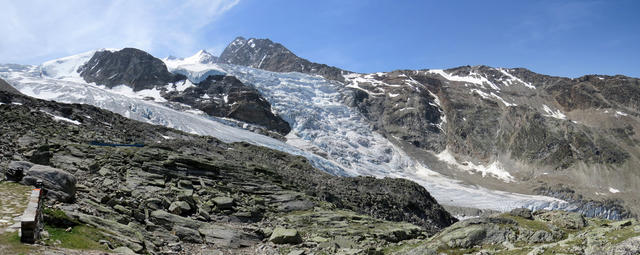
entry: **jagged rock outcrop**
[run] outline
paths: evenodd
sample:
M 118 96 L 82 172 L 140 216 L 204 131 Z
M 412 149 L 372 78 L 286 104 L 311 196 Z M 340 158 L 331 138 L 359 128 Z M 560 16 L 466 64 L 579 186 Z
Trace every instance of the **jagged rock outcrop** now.
M 195 86 L 187 88 L 183 91 L 170 91 L 163 96 L 169 101 L 182 103 L 203 111 L 211 116 L 226 117 L 262 126 L 275 131 L 285 136 L 291 129 L 288 123 L 272 112 L 270 103 L 254 88 L 246 85 L 234 77 L 226 75 L 210 76 Z
M 4 91 L 16 94 L 21 94 L 19 91 L 5 81 L 6 80 L 0 79 L 0 91 Z
M 279 43 L 275 43 L 268 39 L 258 39 L 254 38 L 246 39 L 242 37 L 237 37 L 234 41 L 229 44 L 221 54 L 218 60 L 219 63 L 231 64 L 247 66 L 277 72 L 298 72 L 319 75 L 331 80 L 344 81 L 343 74 L 351 73 L 341 69 L 323 64 L 314 63 L 299 57 Z
M 135 91 L 154 88 L 157 86 L 162 86 L 182 80 L 186 79 L 186 76 L 173 74 L 168 71 L 166 65 L 160 60 L 141 50 L 133 48 L 126 48 L 114 52 L 106 50 L 97 52 L 92 56 L 90 60 L 78 69 L 81 77 L 86 81 L 90 83 L 94 82 L 100 85 L 104 85 L 110 88 L 119 85 L 126 85 L 130 87 Z

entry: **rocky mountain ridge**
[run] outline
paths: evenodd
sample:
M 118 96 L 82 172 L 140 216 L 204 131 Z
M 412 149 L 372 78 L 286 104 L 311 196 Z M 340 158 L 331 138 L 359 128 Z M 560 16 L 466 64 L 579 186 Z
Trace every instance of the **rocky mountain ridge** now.
M 344 81 L 343 75 L 351 72 L 323 64 L 315 63 L 299 57 L 279 43 L 275 43 L 268 39 L 258 39 L 254 38 L 246 39 L 242 37 L 238 37 L 230 43 L 220 55 L 218 62 L 221 63 L 247 66 L 277 72 L 298 72 L 319 75 L 331 80 Z
M 133 91 L 137 91 L 154 88 L 157 85 L 163 85 L 180 81 L 186 78 L 183 76 L 170 73 L 162 61 L 143 51 L 132 48 L 125 48 L 118 51 L 98 51 L 82 66 L 77 71 L 83 79 L 89 83 L 95 82 L 97 84 L 106 86 L 110 88 L 123 84 L 132 87 Z
M 640 88 L 639 79 L 622 76 L 589 75 L 574 79 L 538 74 L 523 68 L 496 68 L 485 66 L 463 66 L 450 69 L 401 70 L 368 74 L 361 74 L 337 70 L 331 73 L 341 74 L 342 78 L 327 76 L 323 77 L 343 83 L 344 103 L 358 109 L 378 132 L 427 165 L 439 165 L 435 170 L 441 173 L 455 176 L 469 182 L 519 192 L 538 193 L 545 184 L 553 186 L 561 184 L 582 195 L 585 202 L 612 199 L 624 204 L 635 214 L 640 213 L 633 191 L 640 188 L 640 177 L 634 166 L 640 164 L 639 138 L 635 130 L 640 127 L 637 97 Z M 281 45 L 265 39 L 250 39 L 238 38 L 230 44 L 219 61 L 277 72 L 300 72 L 310 74 L 319 74 L 308 68 L 292 68 L 281 63 L 299 63 L 307 61 L 296 56 Z M 526 188 L 515 188 L 508 182 L 521 181 L 528 183 Z M 263 64 L 273 62 L 280 65 Z

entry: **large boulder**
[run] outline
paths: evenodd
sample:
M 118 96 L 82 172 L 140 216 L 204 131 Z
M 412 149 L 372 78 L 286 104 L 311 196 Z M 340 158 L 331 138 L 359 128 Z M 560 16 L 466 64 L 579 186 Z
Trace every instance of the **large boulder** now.
M 47 197 L 50 197 L 62 202 L 72 202 L 75 197 L 77 179 L 73 175 L 63 170 L 47 166 L 34 164 L 24 172 L 24 176 L 20 182 L 22 184 L 35 186 L 39 179 L 42 181 Z M 10 165 L 24 169 L 28 166 L 28 162 L 11 162 Z
M 269 241 L 270 241 L 276 244 L 298 244 L 302 242 L 302 239 L 297 230 L 293 229 L 287 229 L 278 227 L 274 230 L 269 239 Z
M 4 173 L 7 180 L 12 181 L 18 182 L 21 181 L 24 176 L 24 175 L 34 164 L 29 162 L 23 161 L 13 161 L 8 164 L 6 171 Z
M 199 231 L 191 228 L 189 228 L 178 226 L 174 226 L 173 231 L 175 234 L 177 236 L 183 241 L 191 243 L 202 243 L 202 238 L 200 235 Z
M 183 215 L 188 213 L 191 209 L 190 205 L 187 202 L 183 201 L 176 201 L 170 204 L 169 211 L 170 212 L 177 215 Z
M 213 201 L 217 207 L 224 210 L 233 208 L 234 202 L 233 198 L 227 197 L 216 197 L 212 199 L 214 200 Z
M 513 216 L 520 217 L 531 220 L 532 218 L 533 220 L 532 212 L 530 209 L 524 208 L 516 208 L 509 212 L 510 215 Z

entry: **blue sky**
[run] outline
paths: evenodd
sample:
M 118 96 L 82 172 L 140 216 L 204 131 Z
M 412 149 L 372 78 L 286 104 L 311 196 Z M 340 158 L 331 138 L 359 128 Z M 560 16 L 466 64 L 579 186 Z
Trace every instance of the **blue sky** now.
M 401 1 L 365 1 L 345 0 L 337 1 L 231 0 L 209 1 L 10 1 L 0 0 L 0 16 L 7 21 L 0 28 L 3 38 L 0 42 L 0 62 L 35 64 L 46 60 L 103 47 L 138 47 L 158 57 L 191 55 L 200 49 L 206 49 L 218 55 L 235 36 L 268 38 L 281 43 L 301 57 L 358 72 L 388 71 L 398 69 L 445 68 L 481 64 L 499 67 L 524 67 L 540 73 L 562 76 L 577 77 L 586 74 L 622 74 L 640 78 L 640 1 Z

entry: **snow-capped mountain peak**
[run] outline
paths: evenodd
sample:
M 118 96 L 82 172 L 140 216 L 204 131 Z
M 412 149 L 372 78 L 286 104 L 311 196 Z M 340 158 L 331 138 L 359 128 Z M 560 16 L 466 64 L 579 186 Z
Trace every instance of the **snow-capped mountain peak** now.
M 105 48 L 93 50 L 78 54 L 47 61 L 41 64 L 41 74 L 48 77 L 60 79 L 72 79 L 74 80 L 81 79 L 78 69 L 90 60 L 96 52 L 108 51 L 113 52 L 118 51 L 121 49 Z
M 210 53 L 203 49 L 199 51 L 194 55 L 190 57 L 188 57 L 184 59 L 184 63 L 201 64 L 212 64 L 216 62 L 218 58 Z

